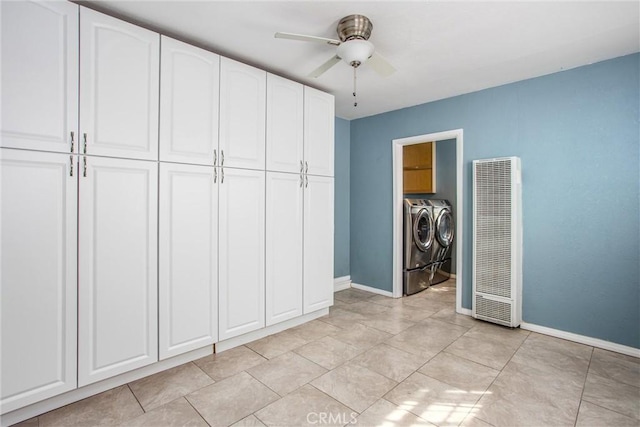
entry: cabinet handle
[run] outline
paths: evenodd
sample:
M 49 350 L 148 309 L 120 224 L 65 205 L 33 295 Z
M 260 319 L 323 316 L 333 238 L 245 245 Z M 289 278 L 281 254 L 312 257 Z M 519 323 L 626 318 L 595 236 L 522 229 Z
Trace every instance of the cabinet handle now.
M 74 151 L 74 131 L 71 131 L 70 133 L 71 141 L 71 145 L 70 152 L 73 153 Z
M 304 176 L 301 170 L 300 175 L 300 185 L 299 185 L 301 189 L 303 186 L 304 180 Z
M 225 183 L 224 182 L 224 169 L 221 169 L 221 184 Z
M 86 177 L 87 175 L 87 161 L 86 157 L 87 156 L 83 157 L 83 176 Z
M 308 177 L 309 176 L 305 175 L 306 180 L 305 184 L 305 188 L 308 188 L 309 180 L 308 181 Z
M 215 168 L 214 171 L 214 183 L 218 182 L 217 181 L 217 168 Z
M 303 165 L 303 161 L 301 159 L 300 162 L 300 173 L 302 174 L 304 169 Z
M 221 166 L 224 166 L 224 162 L 225 158 L 224 154 L 224 150 L 221 150 Z
M 308 163 L 309 162 L 305 161 L 305 174 L 308 173 Z
M 71 154 L 70 159 L 70 176 L 73 177 L 73 157 Z
M 214 156 L 213 165 L 216 166 L 217 160 L 217 149 L 214 149 Z
M 87 152 L 87 133 L 84 133 L 83 136 L 83 154 L 86 154 Z

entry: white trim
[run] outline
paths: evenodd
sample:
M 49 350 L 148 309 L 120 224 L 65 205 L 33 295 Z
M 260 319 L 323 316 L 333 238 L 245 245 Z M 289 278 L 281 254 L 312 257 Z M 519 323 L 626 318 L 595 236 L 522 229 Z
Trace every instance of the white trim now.
M 600 339 L 577 334 L 530 323 L 522 322 L 520 326 L 523 329 L 571 341 L 619 353 L 638 358 L 640 358 L 640 349 Z
M 0 425 L 7 426 L 15 424 L 69 404 L 139 379 L 174 367 L 209 355 L 213 354 L 213 346 L 210 345 L 205 347 L 195 350 L 125 373 L 79 388 L 4 414 L 0 418 Z
M 391 292 L 372 287 L 365 285 L 355 283 L 351 283 L 351 287 L 357 289 L 377 294 L 389 297 L 394 297 L 394 294 Z
M 216 354 L 245 344 L 302 324 L 330 313 L 328 307 L 308 314 L 285 321 L 257 330 L 216 343 L 215 346 Z
M 456 308 L 456 313 L 469 316 L 471 317 L 472 315 L 472 311 L 473 310 L 460 307 L 461 308 Z
M 345 276 L 334 278 L 334 292 L 336 292 L 347 289 L 352 286 L 351 285 L 351 280 L 350 275 L 346 275 L 348 276 Z
M 456 272 L 457 276 L 456 297 L 456 312 L 462 312 L 462 300 L 463 268 L 462 264 L 463 254 L 463 239 L 464 223 L 463 219 L 464 205 L 463 191 L 464 187 L 463 170 L 463 129 L 452 130 L 392 140 L 393 184 L 393 294 L 396 298 L 402 296 L 402 271 L 403 211 L 402 201 L 403 197 L 403 170 L 402 166 L 403 158 L 403 146 L 432 141 L 440 141 L 452 139 L 456 139 L 456 177 L 457 191 L 456 200 L 457 204 L 456 221 L 456 233 L 457 237 L 456 252 Z

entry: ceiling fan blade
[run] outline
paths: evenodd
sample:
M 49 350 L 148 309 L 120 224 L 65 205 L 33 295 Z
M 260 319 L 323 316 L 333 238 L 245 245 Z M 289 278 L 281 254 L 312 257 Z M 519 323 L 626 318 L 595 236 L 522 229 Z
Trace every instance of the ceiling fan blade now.
M 372 56 L 368 59 L 366 63 L 376 72 L 383 77 L 387 77 L 394 73 L 396 70 L 390 63 L 379 54 L 374 52 Z
M 311 77 L 317 78 L 336 64 L 342 60 L 336 55 L 335 56 L 331 58 L 309 74 L 308 76 Z
M 337 40 L 321 37 L 305 35 L 290 33 L 276 32 L 274 36 L 275 38 L 292 39 L 290 40 L 308 41 L 326 43 L 332 45 L 338 46 L 341 42 Z

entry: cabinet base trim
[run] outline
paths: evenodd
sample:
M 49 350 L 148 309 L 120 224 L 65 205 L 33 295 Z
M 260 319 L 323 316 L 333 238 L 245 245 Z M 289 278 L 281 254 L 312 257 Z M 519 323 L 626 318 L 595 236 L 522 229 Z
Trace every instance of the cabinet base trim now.
M 174 367 L 206 356 L 213 353 L 213 346 L 208 346 L 185 353 L 126 373 L 91 384 L 30 405 L 2 415 L 0 418 L 0 425 L 4 427 L 15 424 L 69 404 L 139 379 Z
M 350 275 L 346 275 L 348 276 L 345 276 L 334 278 L 334 292 L 336 292 L 347 289 L 351 287 L 351 280 Z
M 215 348 L 216 354 L 248 343 L 302 324 L 325 315 L 329 313 L 329 308 L 325 308 L 308 314 L 285 321 L 254 331 L 216 343 Z

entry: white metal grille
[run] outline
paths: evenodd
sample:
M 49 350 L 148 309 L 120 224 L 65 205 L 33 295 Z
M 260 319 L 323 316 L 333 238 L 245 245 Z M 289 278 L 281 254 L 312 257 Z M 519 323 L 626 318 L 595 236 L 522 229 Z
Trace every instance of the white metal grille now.
M 475 269 L 476 291 L 487 294 L 508 298 L 512 298 L 511 291 L 511 249 L 512 245 L 511 226 L 512 191 L 511 186 L 511 159 L 505 159 L 486 162 L 479 162 L 475 164 L 474 172 L 475 186 L 474 204 L 475 208 L 475 247 L 476 265 Z
M 512 316 L 511 315 L 511 304 L 505 302 L 484 298 L 482 295 L 476 294 L 476 316 L 503 322 L 508 325 L 511 325 Z

